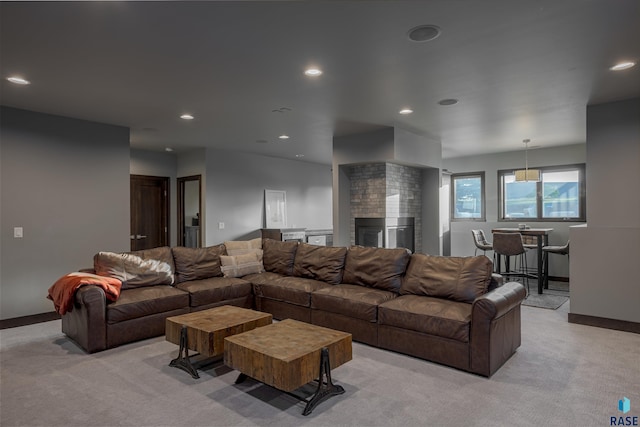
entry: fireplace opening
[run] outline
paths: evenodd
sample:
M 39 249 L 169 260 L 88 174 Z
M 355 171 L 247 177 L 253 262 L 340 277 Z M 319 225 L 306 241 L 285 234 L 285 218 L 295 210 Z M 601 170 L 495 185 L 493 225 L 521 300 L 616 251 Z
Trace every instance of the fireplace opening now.
M 385 241 L 384 237 L 385 227 L 385 218 L 355 218 L 355 244 L 357 245 L 369 247 L 385 247 Z
M 414 217 L 404 217 L 402 218 L 355 218 L 355 244 L 360 246 L 373 247 L 396 248 L 406 248 L 414 252 L 415 245 L 414 226 Z

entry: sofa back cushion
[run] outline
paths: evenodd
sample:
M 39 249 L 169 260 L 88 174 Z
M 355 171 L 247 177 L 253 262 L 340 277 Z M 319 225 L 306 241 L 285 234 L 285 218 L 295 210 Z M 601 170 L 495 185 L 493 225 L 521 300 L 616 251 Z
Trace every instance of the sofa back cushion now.
M 289 276 L 293 275 L 293 269 L 295 257 L 298 245 L 298 241 L 279 241 L 271 239 L 263 239 L 263 264 L 264 268 L 267 272 L 271 272 Z
M 138 251 L 121 253 L 107 252 L 99 252 L 94 257 L 94 269 L 97 275 L 117 278 L 123 282 L 122 289 L 127 289 L 147 286 L 164 285 L 172 285 L 174 282 L 174 261 L 170 247 L 159 247 L 156 248 Z
M 187 281 L 204 279 L 223 275 L 221 268 L 220 256 L 225 254 L 225 246 L 222 244 L 219 245 L 201 248 L 173 247 L 173 255 L 175 263 L 177 283 L 181 283 Z
M 423 295 L 448 299 L 460 302 L 472 303 L 478 297 L 486 293 L 491 278 L 493 266 L 491 260 L 485 256 L 463 257 L 439 256 L 432 256 L 421 254 L 413 254 L 400 290 L 401 294 Z
M 401 248 L 392 249 L 355 246 L 351 246 L 347 252 L 345 263 L 345 267 L 342 282 L 346 284 L 351 284 L 372 287 L 398 293 L 401 286 L 401 280 L 411 256 L 411 252 L 407 249 Z
M 347 249 L 346 247 L 330 247 L 313 245 L 305 243 L 300 243 L 297 249 L 294 262 L 294 274 L 295 276 L 317 280 L 332 284 L 340 284 L 342 280 Z

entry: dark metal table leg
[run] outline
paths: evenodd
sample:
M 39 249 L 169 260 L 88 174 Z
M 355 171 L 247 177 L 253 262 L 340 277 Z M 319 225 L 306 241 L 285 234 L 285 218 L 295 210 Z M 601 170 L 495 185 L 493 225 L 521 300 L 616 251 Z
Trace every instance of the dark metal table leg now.
M 543 268 L 543 261 L 542 257 L 543 255 L 542 251 L 543 241 L 543 236 L 538 234 L 537 239 L 537 276 L 538 290 L 538 294 L 543 294 L 543 288 L 544 286 L 542 274 Z
M 245 381 L 248 377 L 246 374 L 240 373 L 235 382 L 235 384 L 239 384 Z
M 183 370 L 189 373 L 194 379 L 198 379 L 199 375 L 196 370 L 191 363 L 188 352 L 188 343 L 187 326 L 183 325 L 181 330 L 180 341 L 179 353 L 178 357 L 170 362 L 169 366 L 178 368 Z
M 318 383 L 318 387 L 315 393 L 307 403 L 303 412 L 304 416 L 309 415 L 317 405 L 332 396 L 342 394 L 345 392 L 344 388 L 338 385 L 333 385 L 331 377 L 330 368 L 329 353 L 328 348 L 323 348 L 321 351 L 321 356 Z M 326 382 L 323 380 L 326 375 Z

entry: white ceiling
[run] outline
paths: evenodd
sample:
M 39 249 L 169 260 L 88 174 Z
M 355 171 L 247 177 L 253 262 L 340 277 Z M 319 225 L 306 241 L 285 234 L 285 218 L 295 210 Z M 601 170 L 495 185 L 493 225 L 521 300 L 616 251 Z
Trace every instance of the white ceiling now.
M 216 147 L 290 158 L 302 153 L 305 161 L 330 164 L 333 136 L 362 132 L 396 125 L 442 142 L 444 158 L 523 149 L 522 139 L 531 138 L 531 146 L 549 147 L 586 141 L 586 105 L 640 97 L 640 66 L 616 73 L 607 68 L 621 60 L 640 61 L 640 0 L 432 0 L 428 1 L 88 2 L 56 3 L 0 2 L 1 104 L 7 106 L 130 127 L 132 148 L 159 150 L 172 146 L 177 152 L 199 147 Z M 408 41 L 407 30 L 424 23 L 440 26 L 443 34 L 429 43 Z M 15 86 L 4 79 L 19 74 L 32 82 L 27 86 Z M 306 77 L 302 72 L 313 64 L 325 72 L 317 78 Z M 438 100 L 457 97 L 458 105 L 440 107 Z M 407 117 L 397 114 L 403 106 L 416 111 Z M 180 114 L 193 113 L 195 121 L 180 120 Z M 277 138 L 282 132 L 291 136 L 285 143 Z M 272 112 L 286 106 L 292 111 Z

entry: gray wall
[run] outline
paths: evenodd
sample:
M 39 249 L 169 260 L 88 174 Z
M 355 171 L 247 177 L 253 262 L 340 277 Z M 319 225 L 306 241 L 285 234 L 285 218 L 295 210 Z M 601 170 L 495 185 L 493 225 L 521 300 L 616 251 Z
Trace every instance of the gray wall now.
M 256 237 L 260 236 L 260 229 L 264 227 L 264 189 L 286 191 L 288 226 L 312 229 L 332 229 L 332 193 L 331 168 L 326 165 L 269 157 L 245 153 L 206 149 L 206 224 L 205 245 L 213 245 L 229 240 Z M 224 222 L 225 228 L 219 229 L 219 222 Z
M 517 226 L 511 222 L 498 222 L 498 170 L 524 167 L 525 150 L 487 155 L 455 158 L 443 160 L 443 167 L 453 173 L 476 172 L 485 171 L 486 222 L 478 221 L 457 221 L 451 223 L 450 232 L 451 256 L 468 256 L 474 254 L 475 248 L 471 233 L 471 229 L 482 229 L 489 238 L 492 228 Z M 582 163 L 586 163 L 586 145 L 582 143 L 568 146 L 534 149 L 528 152 L 529 167 L 540 167 Z M 544 222 L 526 221 L 527 225 L 534 227 L 553 228 L 553 232 L 549 236 L 549 244 L 564 244 L 569 238 L 569 231 L 570 227 L 581 223 L 571 222 Z M 554 256 L 550 262 L 550 275 L 565 277 L 569 276 L 568 257 Z M 528 261 L 529 265 L 535 265 L 536 259 L 534 251 L 530 251 Z M 591 182 L 587 180 L 587 190 Z M 587 197 L 587 207 L 591 198 Z
M 587 107 L 587 199 L 587 226 L 571 228 L 571 313 L 640 323 L 640 284 L 637 266 L 640 255 L 640 129 L 640 98 Z
M 216 224 L 208 229 L 205 244 L 211 244 L 252 235 L 258 236 L 263 224 L 264 189 L 287 190 L 289 224 L 301 227 L 331 229 L 331 171 L 329 166 L 248 154 L 202 149 L 180 155 L 129 149 L 129 129 L 120 127 L 2 107 L 0 131 L 1 183 L 0 228 L 1 232 L 0 259 L 0 320 L 53 311 L 53 305 L 46 297 L 48 288 L 61 276 L 81 268 L 92 267 L 92 255 L 101 250 L 128 251 L 130 247 L 129 175 L 135 174 L 171 177 L 171 244 L 176 240 L 176 176 L 203 175 L 203 192 L 206 198 L 203 208 L 203 223 Z M 13 239 L 13 227 L 24 227 L 24 239 Z M 225 230 L 218 230 L 217 222 L 226 222 Z
M 131 149 L 130 156 L 130 174 L 163 177 L 169 177 L 169 199 L 170 203 L 169 220 L 169 245 L 174 247 L 177 243 L 177 185 L 176 181 L 177 161 L 177 157 L 173 153 Z
M 0 318 L 4 319 L 52 311 L 54 306 L 46 297 L 48 288 L 62 275 L 92 265 L 92 255 L 100 250 L 122 251 L 129 249 L 129 132 L 126 128 L 2 107 L 0 114 L 1 190 L 0 217 L 1 242 L 0 259 Z M 24 227 L 24 239 L 13 239 L 13 227 Z
M 428 168 L 423 170 L 422 179 L 422 221 L 423 225 L 422 230 L 422 252 L 431 255 L 443 255 L 442 232 L 440 225 L 440 190 L 441 184 L 440 173 L 440 169 L 436 168 Z

